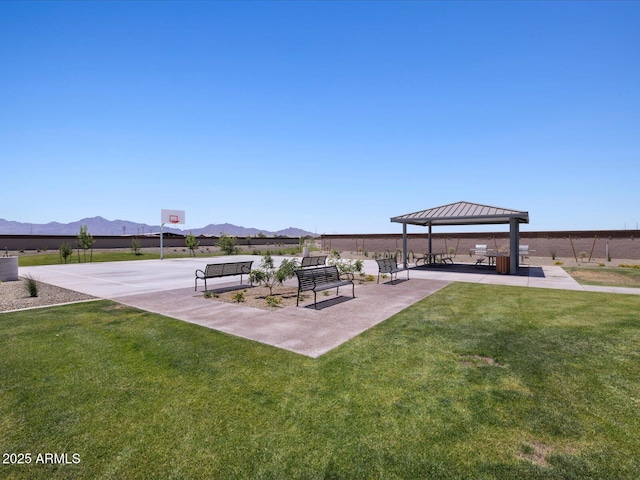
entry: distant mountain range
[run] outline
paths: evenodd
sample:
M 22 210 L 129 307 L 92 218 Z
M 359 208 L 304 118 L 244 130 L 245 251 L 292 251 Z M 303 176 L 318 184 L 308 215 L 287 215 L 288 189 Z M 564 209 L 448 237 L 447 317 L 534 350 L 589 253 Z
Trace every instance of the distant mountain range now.
M 64 224 L 56 222 L 41 224 L 24 223 L 0 219 L 0 234 L 27 235 L 77 235 L 81 227 L 86 225 L 91 235 L 141 235 L 160 232 L 160 225 L 151 225 L 123 220 L 109 220 L 99 216 L 90 218 L 85 218 L 78 221 Z M 165 225 L 162 231 L 179 234 L 185 234 L 192 233 L 197 236 L 204 235 L 213 235 L 217 236 L 223 233 L 240 237 L 257 235 L 261 233 L 267 236 L 287 236 L 291 237 L 310 236 L 315 236 L 315 234 L 301 229 L 292 227 L 274 232 L 255 228 L 249 228 L 226 223 L 222 224 L 210 224 L 202 228 L 183 230 Z

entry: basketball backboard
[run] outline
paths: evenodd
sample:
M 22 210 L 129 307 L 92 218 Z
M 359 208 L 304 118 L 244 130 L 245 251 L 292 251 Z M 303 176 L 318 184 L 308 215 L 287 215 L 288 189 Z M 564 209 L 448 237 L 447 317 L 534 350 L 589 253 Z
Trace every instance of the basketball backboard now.
M 162 209 L 161 214 L 161 224 L 185 224 L 185 211 L 177 210 Z

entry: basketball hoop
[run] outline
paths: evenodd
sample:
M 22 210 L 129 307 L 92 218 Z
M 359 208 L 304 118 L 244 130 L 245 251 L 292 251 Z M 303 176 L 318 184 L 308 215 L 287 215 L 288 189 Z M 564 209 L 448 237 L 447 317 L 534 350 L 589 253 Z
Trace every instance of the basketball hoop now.
M 185 211 L 181 210 L 174 210 L 162 209 L 161 212 L 160 240 L 160 259 L 163 260 L 163 228 L 166 223 L 169 223 L 173 225 L 185 223 Z

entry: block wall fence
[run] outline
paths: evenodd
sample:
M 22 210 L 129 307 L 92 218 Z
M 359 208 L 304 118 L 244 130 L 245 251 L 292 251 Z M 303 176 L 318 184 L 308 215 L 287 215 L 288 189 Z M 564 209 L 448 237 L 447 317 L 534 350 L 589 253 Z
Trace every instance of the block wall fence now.
M 520 232 L 520 245 L 529 245 L 530 256 L 551 258 L 554 253 L 557 258 L 574 258 L 574 253 L 580 260 L 582 251 L 586 253 L 587 258 L 607 260 L 607 249 L 612 262 L 617 259 L 640 260 L 640 230 L 613 230 L 609 231 L 560 231 L 538 232 Z M 334 234 L 330 235 L 322 235 L 320 239 L 323 251 L 328 252 L 335 250 L 343 252 L 383 253 L 387 250 L 394 252 L 402 249 L 402 234 L 369 234 L 361 235 Z M 432 235 L 432 251 L 448 252 L 454 249 L 456 256 L 469 256 L 469 252 L 478 244 L 486 244 L 489 248 L 498 251 L 509 249 L 509 232 L 465 233 L 434 233 Z M 416 254 L 428 251 L 428 234 L 408 233 L 407 238 L 408 249 Z
M 544 257 L 551 257 L 554 252 L 556 257 L 571 258 L 584 252 L 595 259 L 607 260 L 607 245 L 610 259 L 640 260 L 640 230 L 606 230 L 602 231 L 572 231 L 520 232 L 520 245 L 529 245 L 531 256 Z M 402 247 L 402 234 L 326 234 L 317 237 L 323 251 L 383 253 L 387 250 L 394 252 Z M 489 248 L 496 250 L 509 249 L 509 232 L 475 233 L 433 233 L 432 238 L 433 251 L 447 252 L 453 248 L 457 256 L 469 254 L 469 250 L 474 248 L 476 244 L 487 244 Z M 0 235 L 0 256 L 6 247 L 10 251 L 45 250 L 57 250 L 62 243 L 67 242 L 75 248 L 76 236 L 60 235 L 53 236 L 41 235 Z M 238 246 L 243 246 L 249 243 L 257 247 L 279 244 L 290 245 L 299 245 L 300 239 L 296 237 L 279 237 L 253 238 L 237 237 Z M 94 249 L 102 249 L 131 248 L 131 236 L 94 236 L 95 241 Z M 408 237 L 408 249 L 417 254 L 427 252 L 428 234 L 410 233 Z M 163 243 L 166 248 L 185 247 L 185 236 L 169 234 L 164 236 Z M 140 242 L 142 248 L 150 248 L 159 247 L 159 237 L 147 236 L 136 237 Z M 218 237 L 197 237 L 201 247 L 210 247 L 217 245 Z

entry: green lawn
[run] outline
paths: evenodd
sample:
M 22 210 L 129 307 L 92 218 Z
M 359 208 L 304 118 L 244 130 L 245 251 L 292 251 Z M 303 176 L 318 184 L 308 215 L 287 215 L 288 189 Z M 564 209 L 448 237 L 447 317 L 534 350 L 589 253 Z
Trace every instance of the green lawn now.
M 640 297 L 459 283 L 446 288 L 316 360 L 179 321 L 103 301 L 30 311 L 0 314 L 0 451 L 8 453 L 59 453 L 78 454 L 81 463 L 66 465 L 0 465 L 0 478 L 48 479 L 53 478 L 149 478 L 378 479 L 400 478 L 419 479 L 636 479 L 640 470 L 640 348 Z

